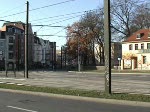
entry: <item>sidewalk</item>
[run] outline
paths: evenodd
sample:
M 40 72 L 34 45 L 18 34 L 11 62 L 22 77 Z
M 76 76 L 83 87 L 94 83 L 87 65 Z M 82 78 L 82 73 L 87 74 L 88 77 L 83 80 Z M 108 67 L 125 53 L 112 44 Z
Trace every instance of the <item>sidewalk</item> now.
M 48 87 L 56 87 L 73 89 L 88 90 L 95 90 L 104 91 L 105 87 L 104 87 L 105 82 L 103 73 L 100 75 L 96 73 L 95 74 L 91 73 L 81 72 L 64 72 L 42 71 L 32 71 L 30 72 L 29 73 L 29 77 L 28 79 L 24 78 L 24 76 L 23 72 L 16 72 L 16 77 L 11 73 L 8 74 L 8 77 L 6 77 L 4 72 L 2 73 L 0 73 L 0 83 L 14 84 L 21 85 L 33 86 Z M 145 74 L 141 75 L 137 75 L 137 73 L 133 73 L 136 75 L 120 75 L 120 76 L 116 74 L 117 75 L 112 75 L 112 91 L 115 92 L 135 93 L 144 94 L 150 94 L 150 88 L 149 90 L 150 84 L 149 75 Z M 144 80 L 139 80 L 142 79 Z

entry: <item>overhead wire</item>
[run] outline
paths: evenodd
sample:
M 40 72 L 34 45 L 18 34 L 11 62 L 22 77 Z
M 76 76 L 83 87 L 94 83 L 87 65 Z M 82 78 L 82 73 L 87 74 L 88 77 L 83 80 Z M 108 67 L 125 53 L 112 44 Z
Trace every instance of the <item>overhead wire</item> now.
M 61 20 L 62 22 L 62 19 L 65 20 L 77 17 L 82 16 L 84 14 L 79 14 L 81 15 L 70 16 L 66 18 L 59 18 L 51 20 L 44 21 L 42 22 L 47 22 L 52 21 Z M 38 25 L 34 25 L 34 24 L 31 26 L 40 26 Z M 51 26 L 49 25 L 42 25 L 45 26 Z M 53 24 L 53 23 L 52 22 L 52 24 Z
M 34 21 L 38 21 L 46 19 L 55 18 L 56 17 L 67 16 L 80 13 L 85 13 L 89 11 L 98 10 L 96 9 L 92 9 L 94 10 L 89 10 L 77 12 L 70 13 L 61 15 L 52 16 L 44 18 L 32 20 L 30 22 Z
M 48 25 L 45 26 L 50 26 L 57 23 L 63 22 L 68 20 L 73 19 L 77 17 L 82 16 L 80 15 L 73 17 L 65 19 L 65 20 L 58 21 L 50 24 Z M 45 25 L 41 25 L 41 26 L 37 31 L 41 30 L 44 26 Z
M 57 5 L 63 4 L 69 2 L 74 1 L 76 0 L 69 0 L 61 2 L 48 5 L 36 8 L 30 10 L 28 11 L 33 11 L 45 8 Z M 27 11 L 22 11 L 20 12 L 8 15 L 1 17 L 2 18 L 3 18 L 16 15 L 21 14 L 26 12 Z
M 1 12 L 0 13 L 0 14 L 9 12 L 14 11 L 14 10 L 19 8 L 23 6 L 24 5 L 26 4 L 21 4 L 23 5 L 20 5 L 11 9 Z
M 46 8 L 52 6 L 63 4 L 69 2 L 74 1 L 76 0 L 68 0 L 66 1 L 57 3 L 49 5 L 48 5 L 41 7 L 29 10 L 30 11 L 38 10 L 41 9 Z

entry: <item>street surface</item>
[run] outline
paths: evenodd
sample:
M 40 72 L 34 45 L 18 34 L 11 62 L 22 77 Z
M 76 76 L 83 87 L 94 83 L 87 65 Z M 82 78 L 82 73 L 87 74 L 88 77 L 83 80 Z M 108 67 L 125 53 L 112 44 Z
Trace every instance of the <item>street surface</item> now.
M 104 91 L 104 74 L 102 73 L 86 73 L 70 72 L 66 72 L 40 71 L 30 71 L 29 74 L 29 79 L 24 78 L 23 75 L 24 75 L 23 72 L 16 72 L 16 79 L 13 74 L 14 73 L 8 73 L 8 77 L 5 76 L 5 72 L 1 72 L 0 75 L 0 83 L 16 84 L 21 85 L 29 85 L 53 87 L 59 87 L 76 89 L 95 90 L 99 90 Z M 113 73 L 112 76 L 112 91 L 115 92 L 137 93 L 148 94 L 150 94 L 150 76 L 149 74 L 137 73 Z
M 62 98 L 50 97 L 43 96 L 37 95 L 24 94 L 12 92 L 8 92 L 0 91 L 0 112 L 150 112 L 150 107 L 135 106 L 125 105 L 113 104 L 96 102 L 81 100 L 75 100 Z

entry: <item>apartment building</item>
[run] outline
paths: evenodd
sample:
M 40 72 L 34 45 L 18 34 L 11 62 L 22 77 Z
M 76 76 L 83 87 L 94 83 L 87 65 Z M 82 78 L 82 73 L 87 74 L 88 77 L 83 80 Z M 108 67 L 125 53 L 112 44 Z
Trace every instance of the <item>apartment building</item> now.
M 0 70 L 4 70 L 5 68 L 5 52 L 6 48 L 5 50 L 6 43 L 5 45 L 6 40 L 5 37 L 5 33 L 4 32 L 0 30 Z
M 4 23 L 3 27 L 0 30 L 0 68 L 5 68 L 7 69 L 10 64 L 14 67 L 19 70 L 19 69 L 24 68 L 25 54 L 25 29 L 26 25 L 24 23 L 20 22 L 10 22 L 8 23 Z M 31 68 L 36 64 L 40 63 L 42 65 L 50 65 L 50 63 L 54 63 L 56 59 L 56 42 L 50 42 L 49 40 L 45 40 L 38 37 L 34 34 L 33 33 L 32 29 L 31 24 L 29 24 L 29 28 L 28 45 L 28 67 Z

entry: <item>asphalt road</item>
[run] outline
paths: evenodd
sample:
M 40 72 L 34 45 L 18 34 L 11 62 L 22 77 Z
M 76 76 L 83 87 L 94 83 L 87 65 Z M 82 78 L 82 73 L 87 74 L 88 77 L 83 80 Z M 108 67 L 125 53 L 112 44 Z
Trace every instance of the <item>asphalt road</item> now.
M 90 101 L 76 100 L 67 99 L 63 98 L 59 98 L 43 96 L 17 93 L 13 92 L 8 92 L 0 91 L 0 112 L 150 112 L 150 107 L 145 107 L 135 106 L 123 105 L 113 104 L 94 102 Z

